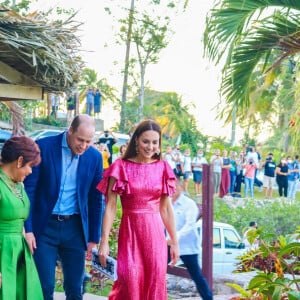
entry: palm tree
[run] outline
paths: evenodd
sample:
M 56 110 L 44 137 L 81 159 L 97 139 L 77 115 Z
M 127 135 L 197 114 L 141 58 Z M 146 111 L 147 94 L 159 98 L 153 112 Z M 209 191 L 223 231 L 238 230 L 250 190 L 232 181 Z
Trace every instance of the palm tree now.
M 79 95 L 79 102 L 82 103 L 85 97 L 85 92 L 88 87 L 97 88 L 101 91 L 103 101 L 105 101 L 108 99 L 112 101 L 113 103 L 117 101 L 116 90 L 116 89 L 108 84 L 106 79 L 104 78 L 100 79 L 98 78 L 98 74 L 95 70 L 88 68 L 84 68 L 82 74 L 81 73 L 80 84 L 78 85 Z
M 273 71 L 286 59 L 290 57 L 296 58 L 300 48 L 300 1 L 294 0 L 221 0 L 213 8 L 207 18 L 204 42 L 205 51 L 205 55 L 216 63 L 225 61 L 221 86 L 221 94 L 230 105 L 231 111 L 235 106 L 238 112 L 247 110 L 251 103 L 251 93 L 254 91 L 252 85 L 255 80 L 254 74 L 258 71 L 258 67 L 263 61 L 263 72 Z M 267 85 L 262 88 L 269 88 Z M 275 60 L 270 60 L 271 56 Z M 271 75 L 266 80 L 270 80 Z M 273 81 L 276 77 L 277 76 L 273 76 Z

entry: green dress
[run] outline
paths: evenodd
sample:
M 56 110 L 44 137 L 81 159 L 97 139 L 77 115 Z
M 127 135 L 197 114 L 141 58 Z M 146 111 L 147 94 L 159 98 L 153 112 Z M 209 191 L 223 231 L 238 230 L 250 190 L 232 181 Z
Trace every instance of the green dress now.
M 24 189 L 23 183 L 14 184 L 8 176 L 4 174 L 0 167 L 0 271 L 1 275 L 0 294 L 0 300 L 43 300 L 42 290 L 34 261 L 23 233 L 24 222 L 28 216 L 30 203 L 27 195 Z

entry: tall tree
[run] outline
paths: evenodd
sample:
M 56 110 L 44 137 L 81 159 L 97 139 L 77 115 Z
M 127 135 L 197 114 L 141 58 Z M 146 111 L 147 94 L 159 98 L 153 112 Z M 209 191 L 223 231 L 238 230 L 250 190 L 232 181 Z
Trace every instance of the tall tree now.
M 246 0 L 222 0 L 217 2 L 208 14 L 204 42 L 205 54 L 217 64 L 223 62 L 224 66 L 221 87 L 221 97 L 227 102 L 227 108 L 220 113 L 227 121 L 231 118 L 233 109 L 236 109 L 237 119 L 245 121 L 254 128 L 266 120 L 274 117 L 274 111 L 277 115 L 278 121 L 274 131 L 281 130 L 281 136 L 285 136 L 282 147 L 286 150 L 289 139 L 288 124 L 292 109 L 300 105 L 299 104 L 294 92 L 299 80 L 291 73 L 286 72 L 286 64 L 289 64 L 289 59 L 293 59 L 297 63 L 299 59 L 300 39 L 300 2 L 293 0 Z M 290 90 L 288 102 L 286 96 L 286 87 Z M 289 78 L 292 85 L 288 84 Z M 260 117 L 256 113 L 260 111 Z
M 124 66 L 123 81 L 122 91 L 121 108 L 121 113 L 119 130 L 124 133 L 125 125 L 125 108 L 127 97 L 128 76 L 130 53 L 131 38 L 133 21 L 134 7 L 135 0 L 131 0 L 130 11 L 129 9 L 128 25 L 126 41 L 126 50 Z
M 146 15 L 152 15 L 155 17 L 157 14 L 154 9 L 154 13 L 149 12 L 149 8 L 154 5 L 156 8 L 163 5 L 169 9 L 174 9 L 172 10 L 177 11 L 177 7 L 182 6 L 184 11 L 187 6 L 189 1 L 185 0 L 183 3 L 179 0 L 169 0 L 161 4 L 161 0 L 150 0 L 145 3 L 145 0 L 140 1 L 136 0 L 130 0 L 130 8 L 128 11 L 128 17 L 124 19 L 118 20 L 121 24 L 121 28 L 120 32 L 121 40 L 126 44 L 125 63 L 124 61 L 123 80 L 122 92 L 121 107 L 121 114 L 120 125 L 119 130 L 122 132 L 126 126 L 125 124 L 126 120 L 126 111 L 127 95 L 129 84 L 128 85 L 129 70 L 130 64 L 134 65 L 137 60 L 140 65 L 141 74 L 145 74 L 145 65 L 141 58 L 141 52 L 137 59 L 130 59 L 130 53 L 132 38 L 132 33 L 134 25 L 142 20 L 140 17 L 136 18 L 136 16 L 141 9 L 141 7 L 147 7 L 148 11 L 143 13 Z M 143 92 L 140 92 L 140 99 L 143 104 Z M 141 85 L 145 86 L 142 82 L 145 75 L 141 75 Z M 138 9 L 136 7 L 139 2 L 141 3 Z M 107 11 L 110 12 L 110 8 L 106 8 Z M 141 91 L 145 88 L 143 87 L 140 91 Z M 137 33 L 135 36 L 137 37 Z M 134 55 L 131 57 L 135 57 Z M 139 110 L 142 111 L 142 109 Z
M 101 91 L 103 101 L 109 100 L 115 103 L 117 102 L 116 89 L 112 86 L 108 84 L 106 79 L 104 78 L 99 79 L 98 74 L 94 69 L 86 68 L 84 68 L 82 73 L 81 75 L 80 82 L 78 86 L 79 94 L 79 99 L 80 103 L 82 103 L 85 97 L 85 92 L 88 87 L 97 88 Z
M 143 13 L 141 19 L 135 18 L 136 21 L 133 28 L 132 38 L 135 44 L 137 53 L 138 61 L 140 69 L 140 78 L 139 95 L 140 101 L 139 116 L 141 120 L 143 117 L 144 101 L 145 79 L 145 74 L 147 65 L 152 63 L 153 64 L 157 63 L 159 59 L 159 55 L 162 49 L 163 49 L 168 45 L 168 41 L 167 36 L 170 20 L 168 16 L 162 17 L 158 16 L 158 17 L 151 19 L 148 13 Z

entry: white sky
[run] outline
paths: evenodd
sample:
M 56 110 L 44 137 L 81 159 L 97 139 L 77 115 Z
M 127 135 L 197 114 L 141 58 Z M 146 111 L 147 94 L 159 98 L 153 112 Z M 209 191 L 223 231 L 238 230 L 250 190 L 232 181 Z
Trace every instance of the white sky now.
M 205 24 L 205 18 L 208 11 L 212 6 L 214 0 L 190 0 L 187 11 L 177 16 L 172 23 L 174 34 L 168 47 L 161 52 L 159 64 L 148 66 L 146 73 L 146 81 L 150 83 L 151 88 L 160 91 L 173 91 L 182 96 L 185 104 L 194 103 L 197 107 L 193 110 L 202 133 L 214 136 L 224 136 L 229 141 L 231 136 L 230 126 L 223 128 L 222 123 L 215 120 L 216 113 L 213 109 L 218 102 L 218 91 L 220 76 L 220 71 L 205 59 L 203 59 L 203 46 L 201 41 Z M 100 78 L 107 77 L 108 83 L 119 88 L 123 79 L 121 73 L 125 51 L 125 47 L 120 48 L 114 45 L 115 37 L 114 23 L 111 17 L 103 10 L 107 4 L 111 7 L 113 12 L 119 11 L 119 4 L 130 6 L 130 0 L 116 0 L 112 1 L 106 0 L 38 0 L 36 8 L 43 10 L 50 6 L 58 5 L 60 7 L 79 9 L 77 19 L 83 22 L 81 37 L 83 49 L 91 51 L 82 53 L 88 67 L 97 71 Z M 105 127 L 112 126 L 111 121 L 105 120 L 109 125 Z M 237 142 L 241 137 L 240 132 L 236 138 Z M 120 64 L 115 64 L 116 60 Z

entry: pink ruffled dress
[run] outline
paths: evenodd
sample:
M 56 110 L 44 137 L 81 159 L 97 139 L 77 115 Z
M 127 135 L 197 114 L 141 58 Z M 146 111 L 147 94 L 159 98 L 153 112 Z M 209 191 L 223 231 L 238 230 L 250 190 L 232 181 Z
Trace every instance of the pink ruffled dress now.
M 107 194 L 109 177 L 114 177 L 116 180 L 112 190 L 120 195 L 123 212 L 119 231 L 118 250 L 118 258 L 117 271 L 118 277 L 109 296 L 109 300 L 167 300 L 166 281 L 167 257 L 167 248 L 163 225 L 159 211 L 160 196 L 173 194 L 175 190 L 175 176 L 173 172 L 166 161 L 157 161 L 146 164 L 137 163 L 127 160 L 117 159 L 104 174 L 104 177 L 97 187 L 103 194 Z

